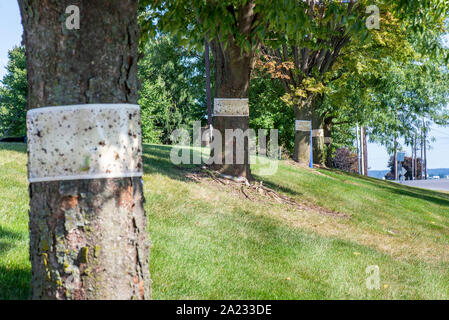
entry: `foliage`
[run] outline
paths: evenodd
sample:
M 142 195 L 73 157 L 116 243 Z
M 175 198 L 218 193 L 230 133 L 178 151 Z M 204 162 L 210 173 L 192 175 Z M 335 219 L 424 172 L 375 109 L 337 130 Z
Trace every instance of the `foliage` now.
M 430 121 L 436 121 L 442 124 L 449 124 L 443 120 L 449 112 L 446 108 L 449 95 L 449 75 L 447 69 L 427 60 L 421 62 L 410 63 L 406 65 L 389 61 L 390 69 L 378 79 L 378 84 L 371 90 L 370 101 L 374 108 L 370 115 L 369 125 L 371 129 L 370 139 L 384 144 L 391 153 L 394 148 L 394 137 L 404 139 L 405 144 L 410 145 L 417 134 L 422 130 L 424 117 L 428 126 Z
M 357 155 L 351 152 L 352 151 L 348 148 L 344 147 L 345 148 L 338 148 L 335 153 L 335 155 L 333 158 L 333 167 L 337 169 L 343 170 L 343 171 L 352 173 L 356 173 L 358 172 L 358 168 Z
M 25 51 L 23 47 L 16 47 L 8 52 L 9 61 L 6 67 L 7 72 L 2 81 L 1 80 L 0 95 L 0 138 L 4 135 L 11 136 L 26 136 L 26 130 L 27 96 L 28 92 L 26 70 L 26 64 Z
M 139 102 L 142 109 L 142 129 L 144 142 L 155 142 L 169 143 L 170 134 L 174 129 L 182 127 L 190 127 L 193 121 L 204 119 L 206 111 L 204 81 L 205 74 L 203 56 L 195 51 L 189 51 L 182 47 L 174 40 L 166 36 L 160 36 L 156 39 L 148 42 L 143 49 L 144 58 L 139 63 L 139 74 L 142 85 L 140 90 L 141 98 Z M 7 72 L 0 88 L 0 134 L 3 135 L 6 131 L 8 136 L 26 136 L 27 85 L 26 72 L 26 61 L 23 47 L 16 47 L 9 52 L 9 61 L 7 67 Z
M 420 130 L 422 116 L 443 125 L 448 123 L 448 111 L 444 109 L 449 91 L 447 79 L 447 69 L 444 65 L 444 55 L 439 57 L 430 51 L 425 52 L 416 45 L 416 40 L 420 36 L 413 32 L 407 32 L 407 20 L 402 22 L 388 14 L 384 14 L 381 23 L 381 29 L 371 32 L 371 41 L 362 45 L 352 42 L 348 47 L 346 57 L 341 63 L 340 69 L 331 75 L 336 79 L 327 86 L 324 102 L 320 109 L 325 118 L 330 118 L 334 125 L 333 132 L 334 142 L 339 143 L 343 137 L 346 141 L 353 140 L 354 132 L 351 128 L 357 122 L 362 125 L 369 126 L 368 131 L 371 141 L 379 142 L 392 151 L 394 135 L 401 136 L 405 139 L 406 144 L 410 144 L 415 132 Z M 442 33 L 438 32 L 435 38 L 440 38 Z
M 271 30 L 283 30 L 292 34 L 297 33 L 303 28 L 303 24 L 297 21 L 305 21 L 304 3 L 292 0 L 286 1 L 256 0 L 169 0 L 140 0 L 140 19 L 144 37 L 153 36 L 162 30 L 179 36 L 186 45 L 193 47 L 201 46 L 205 39 L 222 41 L 226 43 L 233 42 L 239 47 L 248 52 L 255 50 L 261 42 L 265 40 Z
M 250 112 L 251 116 L 250 121 L 250 127 L 256 130 L 261 129 L 279 129 L 279 145 L 281 145 L 285 151 L 293 152 L 295 131 L 293 124 L 295 117 L 292 108 L 288 108 L 280 98 L 282 97 L 285 91 L 279 81 L 274 81 L 268 77 L 264 77 L 263 75 L 254 76 L 250 89 Z
M 433 1 L 400 1 L 394 3 L 390 1 L 380 1 L 376 3 L 380 8 L 380 30 L 373 29 L 368 33 L 366 28 L 360 25 L 360 21 L 365 21 L 363 14 L 365 6 L 372 2 L 345 3 L 321 1 L 316 3 L 313 9 L 309 8 L 308 22 L 315 26 L 307 35 L 292 37 L 287 34 L 278 32 L 274 40 L 263 47 L 263 54 L 257 65 L 283 84 L 286 93 L 282 99 L 288 105 L 303 108 L 309 106 L 317 108 L 325 123 L 331 123 L 333 140 L 331 153 L 345 145 L 352 145 L 355 136 L 353 128 L 356 123 L 374 125 L 372 140 L 379 141 L 379 127 L 391 122 L 391 115 L 382 104 L 373 102 L 373 92 L 378 92 L 384 76 L 389 74 L 393 64 L 400 68 L 412 68 L 416 65 L 426 64 L 437 69 L 448 56 L 448 52 L 440 41 L 446 30 L 444 22 L 448 14 L 449 2 L 437 0 Z M 440 123 L 447 123 L 448 115 L 442 111 L 440 103 L 433 100 L 428 106 L 429 117 Z M 435 90 L 419 92 L 420 98 L 444 97 L 445 86 L 438 81 L 432 85 L 441 92 L 436 95 Z M 400 82 L 390 83 L 394 95 L 401 95 Z M 327 16 L 332 17 L 335 23 L 328 23 Z M 322 94 L 326 99 L 314 99 Z M 444 71 L 440 67 L 439 74 L 439 79 Z M 384 131 L 387 138 L 392 133 Z M 387 140 L 380 141 L 385 144 Z M 414 117 L 419 117 L 417 112 Z
M 412 180 L 413 172 L 413 168 L 415 171 L 415 179 L 421 180 L 424 176 L 423 168 L 424 164 L 421 158 L 414 159 L 416 161 L 414 165 L 413 164 L 412 158 L 406 156 L 404 161 L 402 164 L 402 168 L 403 168 L 407 171 L 405 175 L 405 179 L 408 180 Z M 385 177 L 388 180 L 394 180 L 395 173 L 394 160 L 394 156 L 393 156 L 389 158 L 388 167 L 390 170 Z
M 169 143 L 172 131 L 178 128 L 190 128 L 194 121 L 204 119 L 206 113 L 205 96 L 205 75 L 203 55 L 191 50 L 187 50 L 171 37 L 164 35 L 160 35 L 156 39 L 149 41 L 145 44 L 142 52 L 143 56 L 139 64 L 139 76 L 142 83 L 140 104 L 142 109 L 142 126 L 144 142 L 154 142 Z
M 369 33 L 365 25 L 365 11 L 366 5 L 365 1 L 354 2 L 350 1 L 341 2 L 337 1 L 306 1 L 301 9 L 306 19 L 301 23 L 305 26 L 302 32 L 286 33 L 282 30 L 274 30 L 273 40 L 267 41 L 267 45 L 263 47 L 261 60 L 258 65 L 265 70 L 274 78 L 280 79 L 286 91 L 283 100 L 288 104 L 300 108 L 304 108 L 304 102 L 312 100 L 314 96 L 323 95 L 327 82 L 331 80 L 327 76 L 339 59 L 342 52 L 351 41 L 357 40 L 362 41 L 368 37 Z

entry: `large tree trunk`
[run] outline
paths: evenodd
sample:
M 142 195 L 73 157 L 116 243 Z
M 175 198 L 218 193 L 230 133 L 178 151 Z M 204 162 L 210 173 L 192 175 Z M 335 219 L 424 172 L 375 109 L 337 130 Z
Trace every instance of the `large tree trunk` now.
M 301 164 L 305 165 L 309 165 L 310 161 L 310 155 L 311 150 L 310 141 L 310 133 L 305 126 L 304 128 L 296 128 L 294 150 L 293 159 Z M 306 101 L 306 100 L 299 104 L 294 106 L 295 117 L 297 121 L 311 121 L 312 116 L 310 107 L 311 101 Z
M 150 286 L 148 258 L 149 250 L 146 235 L 146 217 L 144 211 L 142 182 L 140 178 L 124 178 L 39 182 L 30 184 L 30 211 L 29 216 L 30 238 L 30 256 L 32 267 L 32 277 L 31 290 L 33 299 L 145 299 L 150 297 Z M 19 0 L 22 17 L 27 60 L 29 92 L 28 105 L 29 109 L 51 106 L 103 103 L 116 103 L 137 104 L 137 56 L 138 34 L 137 11 L 138 0 Z M 74 4 L 80 8 L 81 26 L 79 30 L 67 30 L 65 23 L 67 17 L 66 8 Z M 65 125 L 70 125 L 72 119 L 66 119 Z
M 251 73 L 254 66 L 254 57 L 253 53 L 246 53 L 230 39 L 226 47 L 218 41 L 214 40 L 211 44 L 215 62 L 215 72 L 216 98 L 247 99 L 249 91 Z M 245 133 L 249 128 L 249 113 L 245 109 L 247 105 L 242 107 L 242 110 L 237 110 L 234 114 L 218 115 L 215 109 L 213 120 L 214 129 L 218 130 L 221 134 L 222 138 L 222 163 L 214 167 L 222 173 L 236 177 L 244 177 L 250 180 L 252 179 L 248 151 L 248 138 L 244 137 L 244 150 L 245 154 L 243 163 L 239 164 L 236 159 L 236 139 L 226 141 L 226 130 L 231 129 L 235 130 L 240 129 Z M 226 163 L 226 150 L 232 150 L 233 163 Z M 239 111 L 243 115 L 238 115 Z
M 324 135 L 323 126 L 324 122 L 316 110 L 317 104 L 320 100 L 320 97 L 309 97 L 294 107 L 296 120 L 304 120 L 312 122 L 312 140 L 313 144 L 312 148 L 313 152 L 313 163 L 323 165 L 325 160 L 324 151 Z M 310 132 L 297 130 L 295 136 L 295 143 L 293 157 L 294 160 L 305 165 L 308 165 L 310 161 Z

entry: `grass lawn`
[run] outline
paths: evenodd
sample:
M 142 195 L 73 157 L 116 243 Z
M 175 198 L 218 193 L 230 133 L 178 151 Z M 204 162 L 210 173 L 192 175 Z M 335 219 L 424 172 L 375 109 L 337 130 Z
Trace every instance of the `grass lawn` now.
M 291 198 L 350 216 L 345 218 L 321 214 L 312 210 L 299 210 L 285 204 L 270 202 L 254 202 L 228 188 L 212 183 L 199 183 L 185 177 L 184 171 L 169 162 L 170 147 L 146 145 L 144 149 L 146 210 L 149 217 L 149 232 L 153 245 L 151 253 L 151 269 L 154 299 L 449 299 L 449 194 L 412 188 L 391 183 L 329 170 L 310 170 L 281 161 L 277 175 L 263 178 L 264 184 Z M 27 299 L 29 290 L 30 266 L 28 259 L 28 195 L 26 175 L 26 152 L 24 144 L 0 144 L 0 299 Z M 373 265 L 380 266 L 380 290 L 369 290 L 366 286 L 366 268 Z

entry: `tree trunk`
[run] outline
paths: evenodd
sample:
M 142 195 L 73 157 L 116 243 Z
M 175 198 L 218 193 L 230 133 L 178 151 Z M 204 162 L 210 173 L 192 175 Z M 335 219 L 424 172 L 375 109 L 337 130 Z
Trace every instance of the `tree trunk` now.
M 304 100 L 295 106 L 295 112 L 296 120 L 301 120 L 312 121 L 313 163 L 323 165 L 325 160 L 324 151 L 324 135 L 323 126 L 324 122 L 316 110 L 317 104 L 321 97 L 311 97 L 306 100 Z M 295 161 L 303 164 L 308 165 L 310 160 L 310 132 L 302 131 L 296 131 L 295 138 L 295 142 L 293 158 Z
M 296 128 L 295 135 L 295 140 L 293 157 L 294 161 L 301 163 L 299 164 L 308 165 L 310 162 L 310 154 L 311 150 L 310 141 L 310 135 L 311 133 L 306 130 L 308 128 Z M 312 116 L 310 110 L 309 104 L 312 103 L 309 101 L 304 101 L 298 105 L 295 105 L 295 109 L 294 107 L 296 121 L 311 121 Z
M 395 132 L 394 141 L 394 180 L 397 181 L 398 179 L 398 168 L 397 163 L 398 165 L 397 156 L 397 146 L 398 146 L 396 133 Z
M 427 137 L 426 124 L 424 119 L 423 121 L 423 136 L 424 134 L 423 141 L 424 159 L 423 158 L 424 168 L 424 179 L 427 180 L 428 180 L 427 167 Z
M 325 161 L 326 166 L 330 168 L 333 166 L 332 163 L 333 158 L 332 149 L 332 136 L 333 122 L 331 117 L 329 117 L 324 120 L 324 132 L 326 148 L 327 149 L 326 156 L 326 163 Z
M 210 63 L 210 52 L 209 47 L 210 49 L 209 43 L 207 38 L 206 37 L 205 44 L 205 62 L 206 84 L 206 103 L 207 107 L 208 125 L 209 129 L 211 129 L 212 123 L 212 115 L 211 94 L 211 84 Z
M 367 144 L 366 127 L 364 126 L 363 125 L 361 131 L 362 139 L 362 143 L 363 157 L 364 171 L 364 175 L 366 176 L 370 175 L 368 173 L 369 166 L 368 165 L 368 153 Z
M 314 131 L 313 138 L 313 158 L 314 164 L 323 165 L 325 164 L 325 152 L 324 145 L 325 147 L 324 138 L 324 128 L 323 119 L 317 116 L 318 117 L 313 117 L 314 121 L 312 121 L 312 127 Z
M 249 91 L 250 81 L 251 74 L 254 66 L 254 54 L 245 52 L 230 39 L 226 46 L 215 39 L 211 44 L 215 62 L 215 80 L 216 90 L 215 97 L 223 99 L 247 99 Z M 236 139 L 226 141 L 226 130 L 230 129 L 235 130 L 240 129 L 245 133 L 249 128 L 249 114 L 247 105 L 241 109 L 229 114 L 217 114 L 217 110 L 214 111 L 213 124 L 214 128 L 220 132 L 222 137 L 222 164 L 216 164 L 214 167 L 222 173 L 236 177 L 243 177 L 252 180 L 248 151 L 248 138 L 244 137 L 244 160 L 242 164 L 237 163 L 236 156 Z M 232 163 L 225 163 L 227 145 L 229 150 L 232 150 Z
M 33 299 L 145 299 L 150 297 L 150 286 L 148 257 L 149 251 L 146 235 L 146 218 L 143 207 L 144 197 L 141 177 L 135 178 L 96 179 L 64 181 L 38 182 L 30 184 L 30 209 L 29 216 L 30 238 L 30 256 L 32 267 L 32 277 L 31 290 Z M 137 10 L 138 0 L 95 0 L 19 0 L 23 24 L 26 49 L 29 91 L 27 108 L 32 109 L 48 106 L 116 103 L 137 104 L 137 56 L 138 35 Z M 80 29 L 67 30 L 66 25 L 66 7 L 76 5 L 80 10 Z M 71 119 L 66 119 L 64 125 L 71 125 Z

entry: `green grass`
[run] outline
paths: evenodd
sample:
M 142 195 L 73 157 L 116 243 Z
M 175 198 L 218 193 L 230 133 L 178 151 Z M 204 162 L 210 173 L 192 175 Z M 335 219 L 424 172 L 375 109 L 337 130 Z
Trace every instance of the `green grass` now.
M 153 245 L 151 253 L 151 269 L 154 299 L 449 299 L 449 194 L 406 187 L 391 183 L 329 170 L 312 170 L 281 162 L 277 175 L 262 178 L 265 184 L 293 198 L 349 215 L 349 219 L 327 216 L 311 211 L 298 211 L 285 205 L 268 202 L 252 202 L 227 188 L 209 183 L 198 183 L 185 178 L 182 171 L 169 162 L 170 147 L 146 145 L 144 149 L 146 210 L 149 216 L 149 232 Z M 0 299 L 22 299 L 28 297 L 30 273 L 28 258 L 26 155 L 24 144 L 0 144 Z M 381 285 L 380 290 L 368 290 L 365 284 L 367 276 L 365 269 L 371 265 L 379 265 Z

